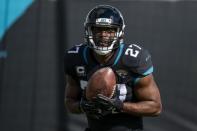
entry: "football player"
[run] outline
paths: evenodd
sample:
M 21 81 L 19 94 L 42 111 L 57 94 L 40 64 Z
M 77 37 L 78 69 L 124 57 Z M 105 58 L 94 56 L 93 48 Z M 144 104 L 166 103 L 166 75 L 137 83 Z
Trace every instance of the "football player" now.
M 123 38 L 125 25 L 123 17 L 121 13 L 117 8 L 107 5 L 100 5 L 95 7 L 88 13 L 84 24 L 85 28 L 85 41 L 83 44 L 77 45 L 70 49 L 66 52 L 64 61 L 65 63 L 66 84 L 65 104 L 69 111 L 73 113 L 85 113 L 87 117 L 89 127 L 87 128 L 91 131 L 139 131 L 143 130 L 143 122 L 142 117 L 147 116 L 157 116 L 161 113 L 162 107 L 159 90 L 153 76 L 153 66 L 151 60 L 151 56 L 147 50 L 136 44 L 128 44 L 124 43 Z M 94 101 L 88 101 L 84 96 L 84 92 L 89 78 L 94 71 L 103 67 L 111 67 L 115 73 L 117 78 L 117 83 L 116 92 L 112 99 L 99 94 Z

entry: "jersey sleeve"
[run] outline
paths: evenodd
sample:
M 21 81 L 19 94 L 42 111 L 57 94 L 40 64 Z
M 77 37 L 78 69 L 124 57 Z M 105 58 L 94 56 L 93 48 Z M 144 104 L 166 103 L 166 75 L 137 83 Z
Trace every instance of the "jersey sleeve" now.
M 140 55 L 138 61 L 138 65 L 135 70 L 139 75 L 144 76 L 151 74 L 153 71 L 153 67 L 150 53 L 146 50 L 145 49 L 142 49 L 141 53 L 140 51 Z
M 80 45 L 76 45 L 78 46 L 75 46 L 67 50 L 66 51 L 64 57 L 64 73 L 73 77 L 74 79 L 76 76 L 76 70 L 75 68 L 79 63 L 81 59 L 80 54 L 81 53 L 80 50 L 81 46 Z
M 73 70 L 72 66 L 73 66 L 71 62 L 70 62 L 72 58 L 72 55 L 69 54 L 68 51 L 66 51 L 64 57 L 64 73 L 67 75 L 73 76 L 74 74 L 73 75 Z
M 64 55 L 64 74 L 70 74 L 69 72 L 69 68 L 70 68 L 68 64 L 67 66 L 67 62 L 69 58 L 68 59 L 68 54 L 66 52 Z
M 123 62 L 126 67 L 130 72 L 134 73 L 137 78 L 146 76 L 152 73 L 153 71 L 153 67 L 150 53 L 145 49 L 137 45 L 131 45 L 127 47 L 126 47 L 124 56 L 123 61 Z

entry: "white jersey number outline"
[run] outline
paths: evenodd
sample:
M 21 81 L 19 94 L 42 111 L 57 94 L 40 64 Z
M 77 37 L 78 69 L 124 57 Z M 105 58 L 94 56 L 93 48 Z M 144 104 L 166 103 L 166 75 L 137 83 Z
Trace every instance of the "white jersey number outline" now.
M 132 48 L 133 46 L 133 45 L 137 47 L 138 49 L 142 49 L 140 47 L 134 44 L 130 44 L 132 45 L 128 45 L 130 46 L 126 49 L 125 54 L 125 55 L 129 55 L 136 58 L 138 55 L 140 51 L 138 50 L 136 50 Z

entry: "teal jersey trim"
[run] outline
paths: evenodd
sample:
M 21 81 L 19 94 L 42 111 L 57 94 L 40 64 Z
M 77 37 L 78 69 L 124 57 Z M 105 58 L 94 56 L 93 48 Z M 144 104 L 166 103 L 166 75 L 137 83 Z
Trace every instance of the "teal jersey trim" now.
M 140 79 L 141 78 L 136 78 L 135 80 L 134 78 L 134 86 Z
M 118 62 L 120 58 L 120 57 L 122 54 L 124 46 L 124 44 L 121 44 L 119 50 L 118 54 L 113 65 L 112 66 L 116 65 Z
M 153 71 L 153 66 L 151 67 L 145 72 L 142 74 L 145 76 L 152 73 Z
M 153 71 L 153 66 L 151 66 L 147 71 L 142 74 L 145 76 L 152 73 Z M 141 79 L 139 77 L 134 79 L 134 84 L 135 84 Z
M 83 56 L 86 63 L 87 64 L 88 64 L 87 57 L 87 48 L 89 47 L 86 46 L 83 51 Z

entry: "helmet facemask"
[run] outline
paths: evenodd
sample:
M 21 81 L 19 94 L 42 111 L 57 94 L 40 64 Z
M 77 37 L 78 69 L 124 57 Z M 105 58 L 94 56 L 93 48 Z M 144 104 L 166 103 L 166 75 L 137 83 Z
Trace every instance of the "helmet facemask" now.
M 105 55 L 109 53 L 113 50 L 119 47 L 120 39 L 123 33 L 119 30 L 121 29 L 117 27 L 94 26 L 88 26 L 86 30 L 86 36 L 88 40 L 88 43 L 89 47 L 93 48 L 96 53 L 100 55 Z

